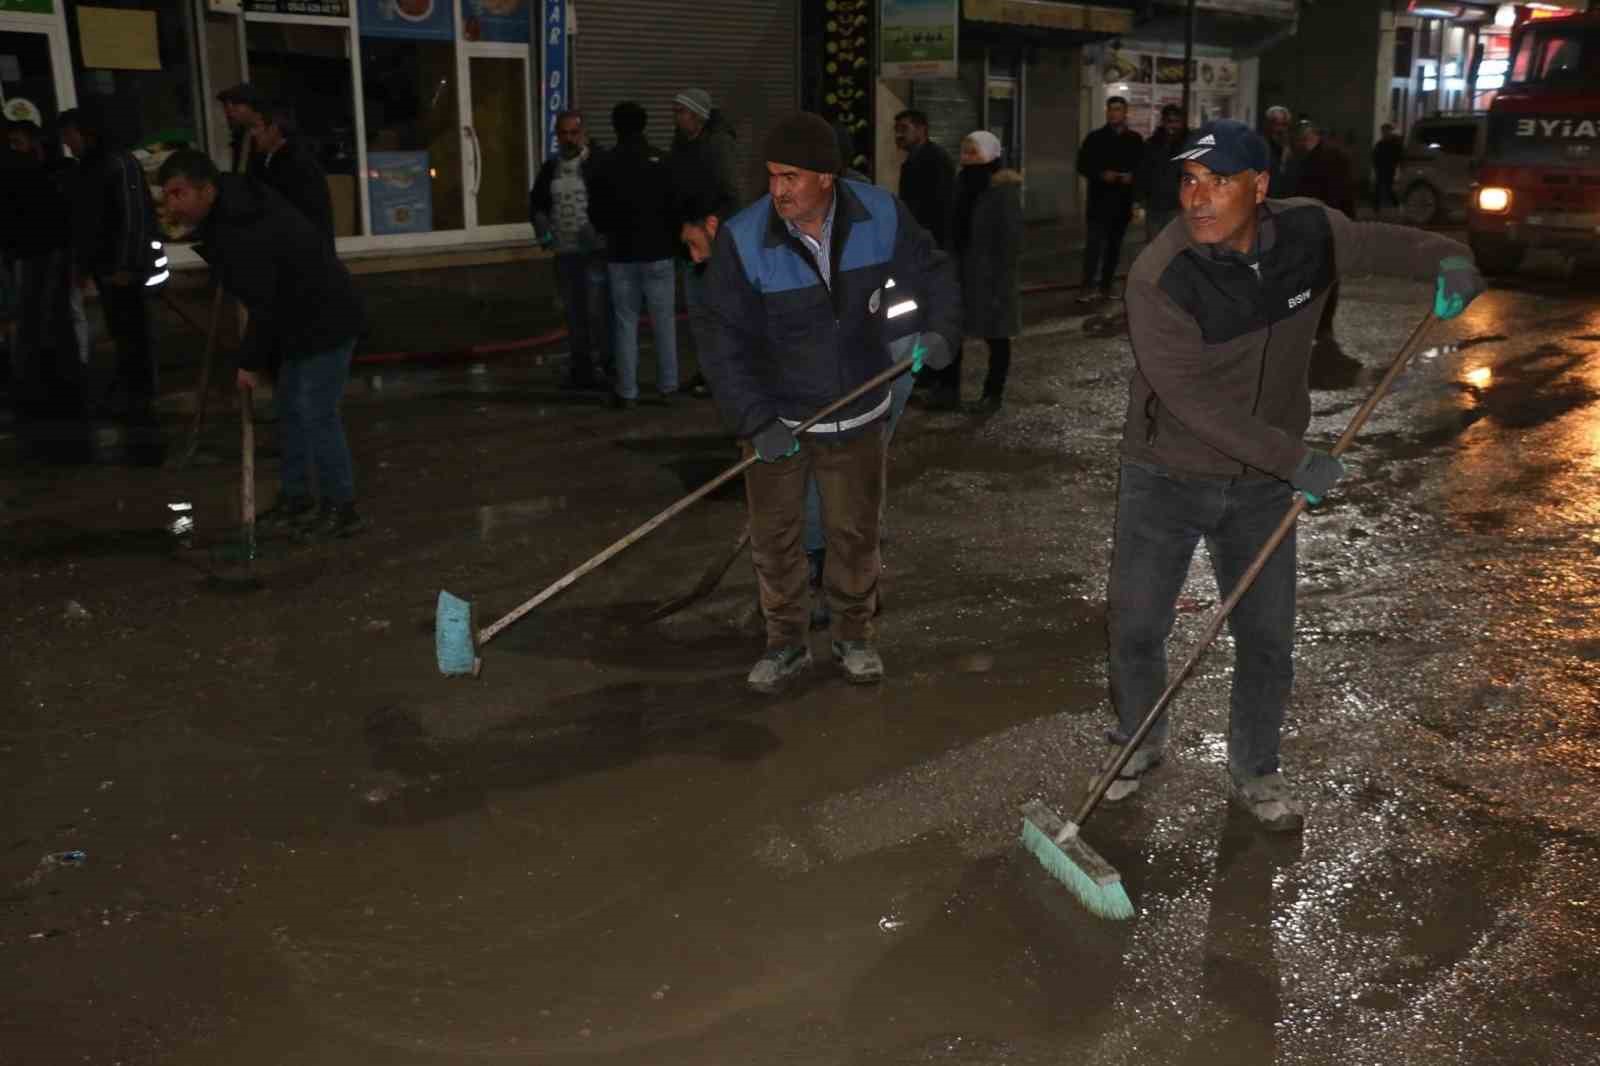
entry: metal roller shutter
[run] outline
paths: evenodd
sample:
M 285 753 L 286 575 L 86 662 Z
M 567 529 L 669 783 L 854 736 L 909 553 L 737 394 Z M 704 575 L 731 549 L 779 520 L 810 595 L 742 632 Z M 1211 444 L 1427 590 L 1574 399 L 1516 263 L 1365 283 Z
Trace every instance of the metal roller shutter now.
M 593 134 L 605 144 L 611 144 L 610 111 L 620 100 L 633 99 L 648 111 L 650 143 L 665 150 L 672 142 L 671 99 L 684 88 L 704 88 L 736 131 L 743 196 L 748 203 L 765 190 L 764 161 L 758 158 L 758 147 L 774 120 L 798 107 L 798 0 L 700 0 L 692 5 L 651 0 L 574 0 L 576 16 L 574 95 Z

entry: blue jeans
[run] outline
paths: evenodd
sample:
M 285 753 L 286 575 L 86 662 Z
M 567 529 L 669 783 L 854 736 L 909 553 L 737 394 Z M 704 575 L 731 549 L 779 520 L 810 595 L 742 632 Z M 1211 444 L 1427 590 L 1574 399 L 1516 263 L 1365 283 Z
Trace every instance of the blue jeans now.
M 805 503 L 805 520 L 803 536 L 803 547 L 808 554 L 823 551 L 826 545 L 822 516 L 821 499 L 815 476 L 808 478 Z M 891 384 L 891 401 L 884 443 L 886 457 L 898 422 L 905 409 L 914 385 L 913 374 L 905 373 Z M 884 525 L 880 508 L 880 539 Z M 886 477 L 883 498 L 887 499 Z
M 597 367 L 603 374 L 611 365 L 611 324 L 608 271 L 604 257 L 586 253 L 557 254 L 555 261 L 561 296 L 565 307 L 571 352 L 570 378 L 575 382 L 586 383 L 594 379 Z
M 1204 538 L 1222 598 L 1231 591 L 1292 504 L 1290 485 L 1270 478 L 1237 479 L 1188 477 L 1125 460 L 1122 464 L 1109 594 L 1110 682 L 1119 722 L 1113 741 L 1125 743 L 1167 685 L 1166 643 L 1174 624 L 1177 601 L 1198 542 Z M 1278 771 L 1280 734 L 1293 677 L 1296 542 L 1292 529 L 1230 616 L 1229 625 L 1236 642 L 1228 743 L 1229 770 L 1240 781 Z M 1170 714 L 1161 716 L 1143 746 L 1158 750 L 1166 741 Z
M 280 428 L 278 433 L 281 456 L 281 490 L 284 496 L 311 497 L 309 471 L 314 467 L 321 501 L 326 507 L 351 504 L 354 494 L 352 462 L 339 410 L 348 377 L 355 342 L 354 338 L 334 348 L 300 358 L 284 358 L 275 384 L 275 406 Z
M 648 309 L 651 316 L 657 352 L 657 388 L 664 395 L 678 390 L 678 372 L 675 311 L 675 274 L 674 259 L 642 262 L 613 262 L 608 265 L 613 309 L 613 347 L 616 369 L 616 394 L 627 400 L 638 399 L 638 326 L 640 313 Z

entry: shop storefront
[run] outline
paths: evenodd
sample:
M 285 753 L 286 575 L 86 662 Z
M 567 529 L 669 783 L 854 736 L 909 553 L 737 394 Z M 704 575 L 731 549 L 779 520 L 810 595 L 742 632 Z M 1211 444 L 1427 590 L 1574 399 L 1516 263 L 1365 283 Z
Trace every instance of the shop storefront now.
M 94 0 L 0 0 L 0 87 L 8 115 L 32 117 L 47 126 L 59 111 L 91 96 L 107 98 L 136 138 L 150 170 L 174 147 L 200 146 L 225 167 L 231 158 L 230 135 L 214 97 L 219 90 L 247 80 L 267 99 L 293 105 L 303 139 L 327 170 L 341 254 L 527 240 L 527 197 L 544 122 L 542 102 L 564 88 L 564 63 L 547 79 L 539 72 L 537 44 L 562 62 L 569 13 L 567 0 Z

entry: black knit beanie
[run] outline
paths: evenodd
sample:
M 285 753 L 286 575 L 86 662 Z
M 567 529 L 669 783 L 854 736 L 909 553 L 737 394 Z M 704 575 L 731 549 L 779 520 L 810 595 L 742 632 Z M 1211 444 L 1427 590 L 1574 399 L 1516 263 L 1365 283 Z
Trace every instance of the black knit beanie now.
M 818 173 L 837 174 L 841 172 L 843 163 L 837 138 L 831 126 L 817 114 L 802 111 L 791 114 L 783 119 L 769 132 L 765 144 L 765 162 L 783 164 Z

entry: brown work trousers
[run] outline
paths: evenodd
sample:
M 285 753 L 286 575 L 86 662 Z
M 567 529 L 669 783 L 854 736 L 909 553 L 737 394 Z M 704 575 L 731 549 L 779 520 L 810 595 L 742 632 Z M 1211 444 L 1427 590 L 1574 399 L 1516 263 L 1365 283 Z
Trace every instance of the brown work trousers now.
M 745 480 L 750 517 L 752 556 L 766 623 L 768 649 L 805 644 L 809 621 L 807 558 L 802 544 L 807 476 L 814 472 L 820 496 L 827 551 L 823 579 L 833 618 L 834 637 L 841 640 L 872 640 L 880 569 L 879 526 L 884 488 L 886 422 L 880 421 L 841 443 L 822 435 L 801 434 L 799 454 L 776 462 L 758 462 L 746 471 Z

